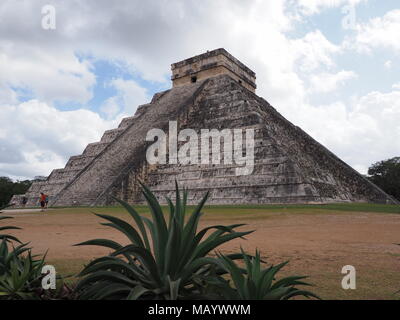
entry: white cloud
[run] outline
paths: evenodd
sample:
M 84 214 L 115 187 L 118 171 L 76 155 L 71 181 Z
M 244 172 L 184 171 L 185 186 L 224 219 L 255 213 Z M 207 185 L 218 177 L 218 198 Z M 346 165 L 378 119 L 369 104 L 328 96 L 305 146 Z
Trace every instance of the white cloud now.
M 389 60 L 385 62 L 384 65 L 386 69 L 391 69 L 393 64 L 391 60 Z
M 400 82 L 393 84 L 392 87 L 394 89 L 400 90 Z
M 149 103 L 151 98 L 148 94 L 147 89 L 143 88 L 139 84 L 132 80 L 125 80 L 120 78 L 118 79 L 114 79 L 110 81 L 109 86 L 114 87 L 117 91 L 117 95 L 107 99 L 100 108 L 100 111 L 104 113 L 108 119 L 111 119 L 118 115 L 119 116 L 132 116 L 135 112 L 138 106 L 142 104 Z
M 16 92 L 3 83 L 3 85 L 0 81 L 0 105 L 5 104 L 10 104 L 17 103 L 17 101 L 18 101 Z
M 12 45 L 8 45 L 0 40 L 0 91 L 6 92 L 15 87 L 29 90 L 35 98 L 51 103 L 55 101 L 65 102 L 74 101 L 84 103 L 91 99 L 92 95 L 91 88 L 95 83 L 95 76 L 90 70 L 90 65 L 84 61 L 79 61 L 72 51 L 68 52 L 52 51 L 33 45 L 18 44 L 18 46 Z M 11 97 L 8 102 L 13 101 Z
M 298 0 L 297 3 L 301 10 L 303 14 L 309 15 L 316 14 L 325 9 L 333 8 L 341 6 L 345 6 L 347 5 L 354 6 L 365 0 Z
M 366 173 L 369 166 L 374 162 L 399 155 L 400 145 L 400 91 L 395 90 L 388 93 L 372 92 L 359 98 L 354 99 L 353 103 L 349 105 L 339 102 L 316 107 L 305 104 L 297 108 L 295 107 L 288 111 L 288 117 L 345 161 L 361 172 Z
M 353 79 L 357 77 L 356 73 L 352 71 L 345 71 L 343 70 L 337 73 L 328 73 L 314 74 L 310 76 L 311 89 L 310 90 L 311 92 L 326 93 L 333 91 L 337 89 L 339 85 L 343 85 L 347 80 Z
M 133 80 L 115 79 L 111 81 L 111 85 L 117 89 L 118 94 L 122 101 L 123 113 L 127 115 L 133 115 L 139 105 L 149 103 L 151 98 L 149 96 L 146 89 L 142 87 Z
M 0 144 L 1 148 L 0 169 L 0 175 L 8 175 L 20 178 L 32 177 L 38 175 L 48 175 L 52 169 L 64 167 L 66 161 L 70 156 L 80 154 L 88 143 L 98 141 L 104 131 L 117 125 L 116 121 L 105 121 L 98 114 L 88 110 L 60 111 L 49 105 L 36 100 L 32 100 L 27 102 L 15 105 L 1 105 L 1 113 Z
M 385 48 L 394 50 L 398 54 L 400 54 L 400 43 L 399 39 L 400 29 L 400 10 L 391 10 L 382 17 L 378 17 L 371 19 L 368 23 L 357 25 L 357 34 L 354 40 L 352 39 L 346 44 L 351 47 L 354 46 L 360 51 L 371 52 L 371 49 L 378 48 Z
M 113 119 L 114 117 L 118 115 L 121 110 L 121 107 L 118 100 L 119 100 L 117 96 L 112 96 L 114 97 L 107 98 L 100 107 L 100 111 L 105 115 L 107 119 Z
M 340 52 L 340 47 L 333 44 L 323 35 L 321 31 L 317 30 L 307 34 L 302 38 L 291 41 L 291 45 L 298 60 L 300 64 L 300 71 L 310 72 L 322 67 L 330 68 L 335 65 L 332 55 L 336 54 Z

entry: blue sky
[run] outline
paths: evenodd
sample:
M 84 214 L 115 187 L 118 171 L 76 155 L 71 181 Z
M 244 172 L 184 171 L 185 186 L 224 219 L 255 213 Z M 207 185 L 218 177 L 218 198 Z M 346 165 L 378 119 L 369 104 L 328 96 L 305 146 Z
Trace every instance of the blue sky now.
M 363 174 L 373 162 L 399 155 L 400 148 L 400 4 L 394 0 L 299 0 L 241 1 L 237 0 L 205 1 L 125 1 L 87 0 L 84 4 L 77 0 L 66 1 L 22 0 L 0 2 L 0 103 L 2 127 L 0 131 L 0 174 L 20 179 L 49 174 L 53 168 L 63 167 L 70 156 L 81 153 L 87 143 L 99 140 L 104 130 L 116 127 L 122 118 L 133 114 L 138 105 L 149 102 L 154 93 L 170 88 L 170 63 L 222 46 L 257 73 L 257 94 L 265 98 L 281 113 Z M 41 10 L 48 3 L 55 8 L 56 30 L 44 30 L 42 24 L 44 15 Z M 350 7 L 356 18 L 351 29 L 345 29 L 342 25 Z

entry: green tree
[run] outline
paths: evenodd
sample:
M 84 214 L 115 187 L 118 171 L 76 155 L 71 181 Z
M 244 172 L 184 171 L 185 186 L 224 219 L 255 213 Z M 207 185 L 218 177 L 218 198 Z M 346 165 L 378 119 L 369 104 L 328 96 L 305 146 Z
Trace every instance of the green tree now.
M 368 171 L 369 179 L 387 193 L 400 200 L 400 157 L 395 157 L 390 159 L 381 161 L 376 163 L 372 164 Z
M 32 183 L 33 182 L 29 180 L 19 181 L 14 182 L 8 177 L 0 177 L 0 206 L 2 206 L 8 204 L 14 194 L 23 194 L 28 190 Z

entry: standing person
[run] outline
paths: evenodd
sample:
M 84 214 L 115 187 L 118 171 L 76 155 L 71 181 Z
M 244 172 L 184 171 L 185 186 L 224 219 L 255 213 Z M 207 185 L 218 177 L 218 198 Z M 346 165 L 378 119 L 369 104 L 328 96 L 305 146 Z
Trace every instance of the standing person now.
M 49 197 L 48 195 L 45 195 L 45 209 L 49 208 L 48 207 Z
M 26 196 L 23 196 L 22 199 L 22 204 L 23 208 L 25 208 L 27 201 L 28 200 Z
M 42 192 L 41 191 L 39 199 L 40 201 L 41 208 L 41 212 L 44 212 L 45 207 L 46 195 Z

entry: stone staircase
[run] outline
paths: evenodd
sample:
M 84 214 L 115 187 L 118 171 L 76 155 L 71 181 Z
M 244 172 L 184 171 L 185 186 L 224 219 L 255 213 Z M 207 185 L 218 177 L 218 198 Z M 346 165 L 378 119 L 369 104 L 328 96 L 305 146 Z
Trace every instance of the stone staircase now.
M 81 170 L 71 179 L 63 187 L 54 198 L 52 205 L 62 206 L 75 204 L 86 205 L 104 204 L 115 184 L 118 184 L 120 178 L 126 174 L 132 168 L 145 161 L 145 153 L 146 143 L 145 138 L 148 130 L 152 127 L 157 128 L 161 128 L 165 126 L 166 121 L 177 114 L 179 109 L 183 108 L 195 97 L 196 93 L 204 84 L 202 81 L 194 85 L 178 87 L 155 95 L 151 103 L 140 106 L 137 111 L 134 117 L 124 118 L 116 130 L 120 130 L 120 134 L 107 133 L 107 131 L 100 142 L 88 145 L 84 153 L 92 154 L 91 152 L 97 153 L 95 157 L 86 167 Z M 110 136 L 114 136 L 110 142 L 102 142 L 108 140 Z
M 134 116 L 123 118 L 117 128 L 105 131 L 100 141 L 91 143 L 87 145 L 82 154 L 73 156 L 70 157 L 63 169 L 54 169 L 45 181 L 34 181 L 33 183 L 25 195 L 27 199 L 26 206 L 34 206 L 38 205 L 40 191 L 48 195 L 50 205 L 54 203 L 59 193 L 85 169 L 100 154 L 104 151 L 106 147 L 110 144 L 128 128 L 135 121 L 148 105 L 148 104 L 139 106 Z M 20 206 L 22 203 L 22 195 L 14 196 L 10 203 L 15 203 L 15 206 Z M 161 94 L 157 94 L 158 97 Z

